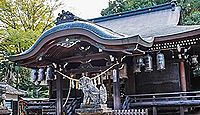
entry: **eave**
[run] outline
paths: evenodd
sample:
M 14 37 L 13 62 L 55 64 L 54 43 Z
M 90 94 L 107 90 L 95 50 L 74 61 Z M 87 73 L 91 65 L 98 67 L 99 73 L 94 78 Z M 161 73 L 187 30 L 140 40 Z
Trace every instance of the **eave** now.
M 38 61 L 38 58 L 42 55 L 50 55 L 44 53 L 52 53 L 47 50 L 52 50 L 52 48 L 58 45 L 60 44 L 58 43 L 66 42 L 66 39 L 74 39 L 74 38 L 79 41 L 83 41 L 89 43 L 97 48 L 101 49 L 105 51 L 114 52 L 118 52 L 122 53 L 127 52 L 133 52 L 136 47 L 136 45 L 143 47 L 151 47 L 153 43 L 153 37 L 152 40 L 148 41 L 143 40 L 139 35 L 133 36 L 125 36 L 102 27 L 92 23 L 81 21 L 73 21 L 75 22 L 70 22 L 61 24 L 51 28 L 51 29 L 43 33 L 33 45 L 33 46 L 24 52 L 20 54 L 11 56 L 10 55 L 9 60 L 17 63 L 24 66 L 29 67 L 33 67 L 30 65 Z M 58 52 L 63 53 L 67 53 L 67 50 L 71 48 L 64 48 L 66 49 L 61 48 L 60 51 L 58 48 Z M 46 62 L 44 60 L 42 65 L 46 65 L 50 62 Z
M 154 42 L 155 43 L 161 42 L 172 41 L 176 41 L 186 39 L 198 37 L 200 37 L 200 25 L 198 29 L 195 29 L 179 33 L 172 34 L 170 35 L 160 36 L 156 36 Z

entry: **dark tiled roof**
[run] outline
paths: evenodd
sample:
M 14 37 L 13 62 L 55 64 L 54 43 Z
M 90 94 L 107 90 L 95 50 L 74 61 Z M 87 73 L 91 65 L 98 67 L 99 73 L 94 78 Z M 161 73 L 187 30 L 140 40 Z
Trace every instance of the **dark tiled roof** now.
M 3 82 L 0 82 L 0 87 L 6 88 L 6 94 L 17 95 L 25 95 L 25 91 L 21 90 L 18 90 L 11 86 Z
M 123 18 L 126 17 L 134 16 L 148 13 L 152 12 L 161 11 L 159 10 L 173 9 L 176 5 L 176 3 L 174 2 L 169 2 L 171 3 L 167 3 L 163 4 L 150 7 L 146 8 L 139 9 L 137 10 L 133 10 L 120 13 L 109 15 L 95 18 L 89 19 L 88 20 L 96 23 L 110 20 Z
M 170 26 L 154 26 L 137 28 L 134 28 L 128 27 L 124 29 L 127 30 L 123 32 L 126 34 L 132 33 L 130 34 L 135 35 L 140 35 L 142 39 L 143 37 L 144 39 L 150 37 L 159 37 L 171 35 L 180 34 L 186 32 L 192 31 L 195 30 L 200 29 L 200 25 L 185 26 L 177 25 L 178 26 L 172 25 L 168 25 Z
M 112 15 L 108 16 L 98 17 L 100 18 L 89 19 L 89 21 L 91 21 L 95 22 L 99 25 L 103 26 L 110 29 L 114 31 L 128 36 L 132 36 L 139 35 L 143 40 L 148 41 L 149 38 L 152 38 L 165 36 L 179 34 L 191 31 L 198 29 L 200 29 L 200 25 L 183 26 L 179 25 L 180 16 L 181 8 L 178 6 L 176 6 L 175 2 L 171 2 L 173 3 L 168 3 L 143 9 L 126 12 Z

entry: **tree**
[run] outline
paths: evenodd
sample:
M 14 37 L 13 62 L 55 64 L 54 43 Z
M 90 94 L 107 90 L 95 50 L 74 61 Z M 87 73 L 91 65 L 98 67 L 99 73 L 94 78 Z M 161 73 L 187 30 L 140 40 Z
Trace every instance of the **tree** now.
M 39 31 L 34 30 L 36 31 L 34 31 L 29 29 L 25 31 L 21 29 L 14 29 L 9 27 L 7 28 L 6 29 L 2 31 L 1 35 L 3 36 L 2 41 L 0 44 L 0 50 L 9 53 L 9 55 L 17 54 L 21 53 L 30 47 L 35 41 L 39 36 L 42 33 Z
M 0 21 L 2 21 L 5 25 L 6 23 L 6 27 L 10 27 L 14 29 L 22 29 L 25 31 L 27 31 L 29 29 L 34 31 L 39 29 L 42 32 L 48 28 L 48 27 L 52 26 L 53 22 L 53 11 L 55 11 L 58 7 L 61 4 L 57 1 L 59 0 L 51 1 L 53 0 L 1 0 L 0 5 L 0 10 L 1 14 L 0 15 Z
M 122 12 L 127 11 L 138 9 L 139 9 L 155 5 L 160 4 L 171 1 L 172 0 L 115 0 L 113 1 L 109 1 L 109 5 L 108 8 L 104 9 L 101 11 L 101 15 L 108 15 Z M 117 7 L 116 4 L 120 4 L 120 7 Z M 115 9 L 114 11 L 112 10 Z
M 101 15 L 104 15 L 102 16 L 113 14 L 122 12 L 127 11 L 139 9 L 156 5 L 162 4 L 173 1 L 171 0 L 116 0 L 112 1 L 109 1 L 109 6 L 101 11 Z M 177 0 L 179 6 L 180 5 L 182 8 L 182 16 L 181 20 L 182 24 L 200 24 L 199 18 L 200 12 L 200 1 L 198 0 Z M 120 4 L 120 7 L 117 7 L 116 4 Z
M 182 6 L 182 23 L 186 25 L 191 25 L 200 24 L 200 1 L 198 0 L 182 0 L 178 3 Z
M 1 0 L 0 3 L 0 22 L 3 22 L 0 26 L 0 81 L 4 81 L 13 86 L 27 91 L 30 97 L 33 96 L 33 90 L 35 90 L 34 85 L 30 80 L 30 69 L 25 68 L 17 66 L 16 64 L 9 61 L 8 61 L 7 57 L 10 55 L 18 54 L 23 52 L 29 48 L 41 34 L 42 33 L 49 28 L 53 26 L 54 22 L 53 13 L 61 4 L 61 2 L 57 0 Z
M 0 3 L 0 21 L 4 23 L 0 25 L 2 26 L 0 33 L 1 37 L 1 44 L 0 49 L 3 50 L 3 49 L 9 53 L 16 54 L 16 53 L 20 53 L 27 49 L 27 48 L 31 46 L 38 37 L 42 33 L 47 29 L 53 26 L 54 22 L 53 17 L 53 12 L 62 4 L 57 0 L 7 0 L 1 0 Z
M 103 15 L 108 15 L 117 13 L 125 11 L 126 8 L 125 7 L 127 6 L 124 1 L 125 0 L 117 0 L 113 1 L 109 1 L 108 5 L 109 3 L 109 7 L 105 9 L 104 8 L 101 12 L 101 16 L 102 15 L 105 16 Z

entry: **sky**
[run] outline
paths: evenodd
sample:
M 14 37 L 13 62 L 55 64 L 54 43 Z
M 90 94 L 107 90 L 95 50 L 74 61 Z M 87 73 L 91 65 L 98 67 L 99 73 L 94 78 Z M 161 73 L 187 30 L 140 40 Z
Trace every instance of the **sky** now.
M 58 9 L 55 13 L 57 14 L 63 10 L 72 12 L 73 14 L 81 18 L 86 19 L 94 18 L 102 16 L 100 14 L 101 10 L 108 7 L 108 4 L 109 0 L 62 0 L 62 1 L 64 5 Z

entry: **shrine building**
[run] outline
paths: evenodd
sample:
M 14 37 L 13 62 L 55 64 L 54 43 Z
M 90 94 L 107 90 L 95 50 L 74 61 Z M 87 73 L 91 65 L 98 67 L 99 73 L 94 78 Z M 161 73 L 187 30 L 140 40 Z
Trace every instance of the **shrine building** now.
M 32 69 L 32 81 L 38 84 L 43 81 L 47 81 L 49 89 L 49 101 L 56 100 L 49 106 L 56 110 L 51 114 L 62 115 L 65 113 L 67 115 L 81 114 L 79 110 L 84 108 L 87 104 L 88 115 L 94 109 L 89 109 L 92 103 L 94 106 L 96 93 L 100 92 L 98 99 L 103 101 L 96 101 L 105 104 L 112 114 L 123 113 L 123 115 L 137 113 L 145 113 L 141 115 L 155 115 L 160 114 L 164 115 L 185 114 L 200 114 L 200 62 L 200 25 L 182 25 L 181 20 L 181 8 L 174 0 L 173 2 L 136 10 L 90 19 L 83 19 L 72 14 L 72 13 L 63 11 L 58 17 L 55 26 L 44 32 L 30 48 L 21 54 L 14 55 L 9 57 L 10 61 L 14 62 L 18 65 Z M 87 81 L 85 82 L 91 83 L 87 87 L 81 84 L 84 77 Z M 47 114 L 43 105 L 38 107 L 43 114 Z M 29 107 L 30 111 L 34 112 L 34 107 Z M 104 85 L 106 89 L 101 89 Z

